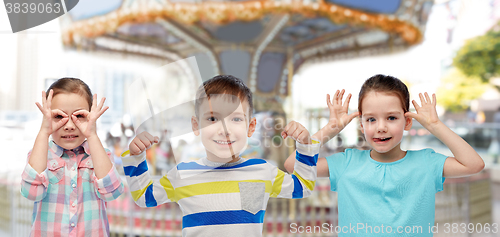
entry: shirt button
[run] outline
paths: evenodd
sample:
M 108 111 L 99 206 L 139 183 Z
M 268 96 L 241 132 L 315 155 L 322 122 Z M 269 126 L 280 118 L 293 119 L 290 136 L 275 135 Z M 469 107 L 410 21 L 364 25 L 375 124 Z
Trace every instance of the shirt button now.
M 73 203 L 72 206 L 75 207 L 76 205 L 76 203 Z
M 71 227 L 74 227 L 76 225 L 73 223 L 71 223 Z
M 75 168 L 73 167 L 70 169 L 73 171 L 75 171 Z
M 75 188 L 76 186 L 76 184 L 72 184 L 72 187 Z
M 55 162 L 54 164 L 53 162 L 52 167 L 55 168 L 56 166 Z

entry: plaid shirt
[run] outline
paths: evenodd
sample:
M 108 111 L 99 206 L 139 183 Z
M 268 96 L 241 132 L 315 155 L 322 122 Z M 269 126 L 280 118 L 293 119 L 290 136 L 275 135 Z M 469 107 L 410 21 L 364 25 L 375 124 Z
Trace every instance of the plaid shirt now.
M 86 141 L 80 146 L 72 150 L 66 150 L 51 141 L 49 145 L 47 160 L 47 169 L 39 175 L 28 163 L 22 175 L 21 194 L 30 200 L 35 201 L 33 211 L 31 236 L 87 236 L 91 237 L 102 236 L 109 236 L 109 224 L 106 212 L 106 202 L 114 200 L 125 191 L 119 174 L 114 166 L 104 178 L 97 179 L 93 171 L 93 163 L 89 151 L 88 143 Z M 106 150 L 108 157 L 113 159 L 110 151 Z M 31 150 L 28 156 L 28 161 L 31 155 Z

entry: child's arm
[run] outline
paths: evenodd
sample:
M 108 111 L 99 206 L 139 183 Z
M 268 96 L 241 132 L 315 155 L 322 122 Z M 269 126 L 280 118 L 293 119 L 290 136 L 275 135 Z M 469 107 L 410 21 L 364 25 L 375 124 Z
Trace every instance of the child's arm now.
M 65 113 L 58 109 L 54 110 L 51 109 L 51 103 L 53 95 L 53 91 L 51 89 L 47 98 L 45 91 L 42 92 L 42 106 L 37 102 L 35 103 L 43 115 L 42 125 L 38 134 L 35 140 L 35 143 L 32 150 L 28 155 L 28 161 L 22 175 L 21 195 L 33 201 L 38 201 L 44 198 L 48 184 L 48 177 L 45 171 L 47 167 L 48 143 L 49 135 L 64 125 L 69 119 Z
M 480 172 L 484 167 L 484 161 L 474 149 L 465 141 L 439 120 L 436 110 L 436 97 L 434 93 L 432 101 L 427 93 L 425 93 L 425 97 L 420 93 L 419 95 L 422 106 L 419 106 L 415 100 L 412 101 L 417 113 L 408 112 L 404 115 L 415 119 L 430 132 L 446 145 L 448 147 L 455 157 L 448 157 L 445 162 L 443 170 L 443 177 L 457 177 L 471 175 Z
M 137 205 L 141 207 L 153 207 L 168 202 L 174 202 L 174 189 L 171 182 L 172 178 L 176 178 L 173 174 L 175 169 L 169 172 L 158 181 L 152 179 L 150 174 L 148 171 L 145 150 L 149 149 L 153 144 L 159 142 L 159 138 L 153 136 L 147 132 L 143 132 L 135 137 L 129 145 L 130 155 L 122 158 L 124 170 L 131 194 Z
M 327 104 L 330 111 L 329 121 L 327 125 L 326 125 L 312 136 L 314 139 L 318 140 L 322 144 L 324 144 L 337 135 L 357 116 L 359 115 L 359 112 L 355 112 L 351 114 L 348 114 L 348 108 L 351 97 L 351 94 L 348 95 L 344 103 L 342 104 L 343 97 L 346 90 L 341 91 L 337 90 L 332 100 L 330 100 L 330 96 L 331 95 L 327 94 Z M 325 158 L 319 158 L 317 164 L 318 168 L 317 173 L 318 177 L 329 177 L 329 172 L 327 162 Z M 296 154 L 292 153 L 285 162 L 285 167 L 289 173 L 293 173 L 294 169 Z
M 111 154 L 105 150 L 96 132 L 96 121 L 109 107 L 107 106 L 103 108 L 105 98 L 103 97 L 97 106 L 97 95 L 94 93 L 92 105 L 90 112 L 85 110 L 80 110 L 75 112 L 70 116 L 73 122 L 87 139 L 93 164 L 94 164 L 95 183 L 98 197 L 106 201 L 112 201 L 122 194 L 124 191 L 120 176 L 111 160 L 112 160 Z M 79 115 L 85 119 L 79 118 Z
M 96 121 L 109 107 L 107 106 L 103 108 L 103 105 L 105 100 L 104 96 L 98 106 L 97 103 L 97 95 L 94 93 L 93 98 L 92 106 L 90 112 L 85 110 L 81 110 L 77 111 L 71 115 L 71 118 L 75 124 L 82 133 L 87 139 L 93 163 L 94 163 L 94 171 L 95 175 L 98 179 L 102 179 L 110 172 L 113 167 L 113 165 L 108 157 L 104 148 L 100 140 L 97 135 L 96 130 Z M 82 120 L 77 117 L 80 115 L 87 119 Z
M 314 188 L 317 175 L 317 168 L 316 164 L 317 162 L 320 144 L 319 141 L 312 141 L 307 130 L 299 123 L 292 121 L 284 128 L 282 134 L 283 138 L 291 137 L 296 141 L 297 149 L 296 153 L 297 161 L 294 168 L 293 174 L 287 174 L 276 167 L 273 167 L 273 174 L 275 177 L 272 183 L 272 191 L 270 195 L 271 197 L 292 198 L 304 198 L 310 196 Z

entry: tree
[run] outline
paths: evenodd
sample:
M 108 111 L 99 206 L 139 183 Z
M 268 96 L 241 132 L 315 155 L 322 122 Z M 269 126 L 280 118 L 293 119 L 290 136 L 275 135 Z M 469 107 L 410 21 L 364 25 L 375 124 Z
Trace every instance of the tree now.
M 500 25 L 498 25 L 484 35 L 479 36 L 468 41 L 457 53 L 453 61 L 454 66 L 460 69 L 466 76 L 473 77 L 479 77 L 483 82 L 487 82 L 492 78 L 500 76 L 500 31 L 497 29 Z M 494 86 L 500 91 L 500 86 L 496 85 Z
M 469 77 L 465 75 L 459 70 L 455 69 L 451 69 L 441 80 L 442 84 L 437 91 L 437 102 L 447 110 L 447 111 L 454 112 L 462 111 L 466 109 L 470 106 L 470 101 L 475 99 L 482 95 L 486 90 L 489 86 L 488 83 L 483 82 L 479 77 Z

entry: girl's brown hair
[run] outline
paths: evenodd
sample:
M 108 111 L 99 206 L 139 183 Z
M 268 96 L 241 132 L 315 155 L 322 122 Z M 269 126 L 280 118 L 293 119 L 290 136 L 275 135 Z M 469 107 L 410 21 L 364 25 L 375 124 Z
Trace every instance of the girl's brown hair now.
M 403 109 L 405 113 L 409 111 L 409 92 L 407 86 L 400 80 L 394 77 L 386 75 L 378 74 L 371 77 L 365 81 L 359 93 L 358 102 L 358 112 L 362 113 L 361 105 L 364 98 L 370 91 L 381 92 L 391 94 L 396 96 L 400 99 Z
M 90 89 L 87 84 L 82 81 L 82 80 L 76 78 L 72 78 L 66 77 L 68 78 L 63 78 L 59 79 L 56 81 L 48 88 L 46 93 L 47 97 L 51 89 L 53 90 L 53 97 L 58 94 L 63 93 L 75 93 L 84 97 L 87 101 L 89 106 L 89 111 L 91 108 L 93 99 L 91 90 Z

